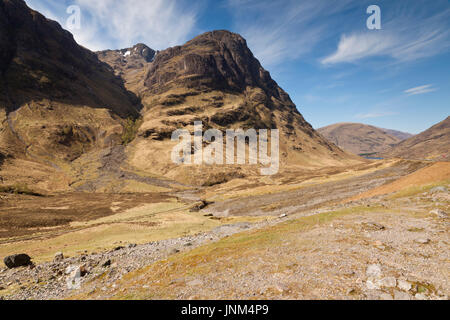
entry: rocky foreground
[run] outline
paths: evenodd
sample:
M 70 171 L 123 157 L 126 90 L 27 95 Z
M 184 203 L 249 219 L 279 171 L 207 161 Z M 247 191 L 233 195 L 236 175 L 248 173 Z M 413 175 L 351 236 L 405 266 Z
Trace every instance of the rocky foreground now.
M 388 299 L 405 300 L 448 299 L 450 291 L 449 274 L 449 225 L 448 214 L 441 209 L 427 210 L 448 202 L 450 197 L 446 187 L 439 187 L 413 197 L 394 199 L 379 196 L 368 200 L 363 200 L 295 215 L 283 215 L 272 221 L 252 224 L 244 223 L 222 226 L 209 232 L 187 237 L 154 242 L 142 245 L 125 244 L 107 252 L 87 254 L 75 257 L 64 258 L 63 253 L 57 253 L 53 262 L 11 269 L 0 269 L 0 294 L 3 299 L 62 299 L 80 295 L 89 299 L 129 298 L 228 299 L 268 298 L 273 299 Z M 188 268 L 188 263 L 183 261 L 198 247 L 207 248 L 212 247 L 211 256 L 218 255 L 225 246 L 225 254 L 203 266 L 215 271 L 198 275 L 193 269 L 187 275 L 178 269 Z M 237 243 L 237 239 L 262 232 L 271 239 L 278 239 L 272 233 L 279 228 L 287 228 L 278 240 L 261 244 L 264 255 L 254 254 L 248 244 L 241 252 L 238 244 L 226 249 L 227 238 Z M 160 262 L 158 269 L 177 268 L 177 274 L 142 274 L 142 269 Z M 324 223 L 320 221 L 330 212 L 348 212 L 338 216 Z M 310 219 L 314 225 L 308 228 L 299 227 L 304 219 Z M 235 256 L 233 250 L 238 250 L 239 254 Z

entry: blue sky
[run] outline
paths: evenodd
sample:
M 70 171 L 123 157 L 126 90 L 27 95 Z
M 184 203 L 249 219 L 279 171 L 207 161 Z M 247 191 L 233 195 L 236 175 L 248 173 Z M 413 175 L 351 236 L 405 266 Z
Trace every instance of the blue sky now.
M 50 18 L 58 21 L 66 28 L 66 21 L 70 15 L 66 11 L 70 5 L 78 5 L 81 9 L 81 20 L 80 29 L 70 29 L 78 43 L 92 50 L 127 48 L 141 41 L 158 50 L 180 44 L 203 32 L 218 29 L 225 29 L 239 33 L 245 37 L 250 48 L 280 86 L 288 92 L 302 114 L 316 128 L 338 122 L 360 122 L 413 133 L 418 133 L 450 116 L 450 0 L 389 0 L 381 1 L 369 0 L 204 0 L 125 0 L 26 0 L 27 4 Z M 366 11 L 370 5 L 378 5 L 381 10 L 381 30 L 369 30 L 365 24 L 370 15 Z

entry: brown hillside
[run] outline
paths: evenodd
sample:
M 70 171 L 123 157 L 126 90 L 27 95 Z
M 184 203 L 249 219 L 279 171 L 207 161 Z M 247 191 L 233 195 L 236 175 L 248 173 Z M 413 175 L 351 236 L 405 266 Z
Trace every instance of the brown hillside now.
M 449 153 L 450 147 L 450 117 L 447 117 L 445 120 L 437 124 L 425 131 L 392 147 L 381 154 L 384 157 L 395 157 L 409 159 L 428 159 L 449 161 L 450 157 Z
M 381 151 L 401 141 L 400 139 L 388 133 L 387 130 L 368 125 L 357 123 L 339 123 L 318 129 L 319 133 L 323 135 L 327 139 L 341 148 L 356 155 L 365 154 L 369 154 Z
M 280 154 L 282 171 L 286 166 L 317 167 L 354 163 L 360 161 L 322 138 L 300 114 L 286 92 L 281 89 L 253 55 L 242 36 L 226 31 L 208 32 L 186 43 L 157 53 L 142 43 L 127 49 L 94 53 L 76 44 L 72 36 L 57 23 L 28 8 L 23 0 L 0 0 L 0 55 L 3 59 L 0 65 L 0 114 L 2 126 L 0 132 L 1 178 L 6 185 L 21 183 L 47 190 L 113 191 L 148 189 L 148 185 L 159 190 L 172 186 L 166 179 L 168 178 L 191 184 L 217 184 L 236 178 L 259 173 L 258 166 L 179 166 L 172 163 L 170 157 L 175 142 L 170 141 L 173 130 L 184 128 L 191 129 L 195 120 L 203 120 L 204 129 L 213 128 L 224 130 L 233 128 L 280 129 Z

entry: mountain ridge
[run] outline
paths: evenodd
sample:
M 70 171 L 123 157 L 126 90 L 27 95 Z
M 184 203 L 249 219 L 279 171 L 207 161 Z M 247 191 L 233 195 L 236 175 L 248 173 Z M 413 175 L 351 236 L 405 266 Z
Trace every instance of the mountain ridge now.
M 380 128 L 370 125 L 360 123 L 346 122 L 341 122 L 317 129 L 324 137 L 333 143 L 347 151 L 357 155 L 368 154 L 379 152 L 387 148 L 400 142 L 401 140 L 399 136 L 407 136 L 408 134 L 393 130 Z M 392 131 L 397 132 L 396 135 L 391 134 Z
M 450 116 L 419 134 L 401 142 L 385 151 L 380 153 L 380 156 L 392 158 L 395 157 L 409 159 L 422 160 L 426 159 L 431 160 L 438 160 L 449 161 L 450 157 L 449 155 L 450 137 Z

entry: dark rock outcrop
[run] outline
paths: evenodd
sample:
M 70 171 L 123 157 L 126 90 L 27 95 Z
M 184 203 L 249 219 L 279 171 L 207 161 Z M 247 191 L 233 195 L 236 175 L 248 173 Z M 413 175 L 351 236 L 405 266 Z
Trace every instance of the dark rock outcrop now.
M 76 43 L 71 33 L 65 30 L 56 22 L 48 19 L 39 13 L 29 8 L 23 0 L 0 0 L 0 106 L 4 105 L 8 106 L 8 111 L 13 110 L 23 104 L 32 100 L 45 99 L 93 107 L 108 108 L 122 117 L 136 115 L 139 107 L 137 98 L 125 89 L 122 80 L 114 75 L 107 64 L 101 62 L 94 53 Z
M 239 35 L 225 30 L 219 30 L 205 33 L 188 42 L 182 46 L 178 46 L 159 52 L 146 76 L 145 85 L 151 92 L 159 93 L 173 87 L 179 86 L 200 89 L 213 89 L 228 90 L 243 93 L 247 87 L 257 87 L 263 89 L 266 95 L 275 97 L 291 107 L 295 107 L 289 97 L 277 84 L 271 77 L 269 72 L 264 69 L 247 46 L 246 40 Z
M 14 268 L 31 265 L 31 257 L 26 254 L 14 254 L 16 255 L 11 255 L 4 258 L 4 262 L 7 267 L 11 269 Z

